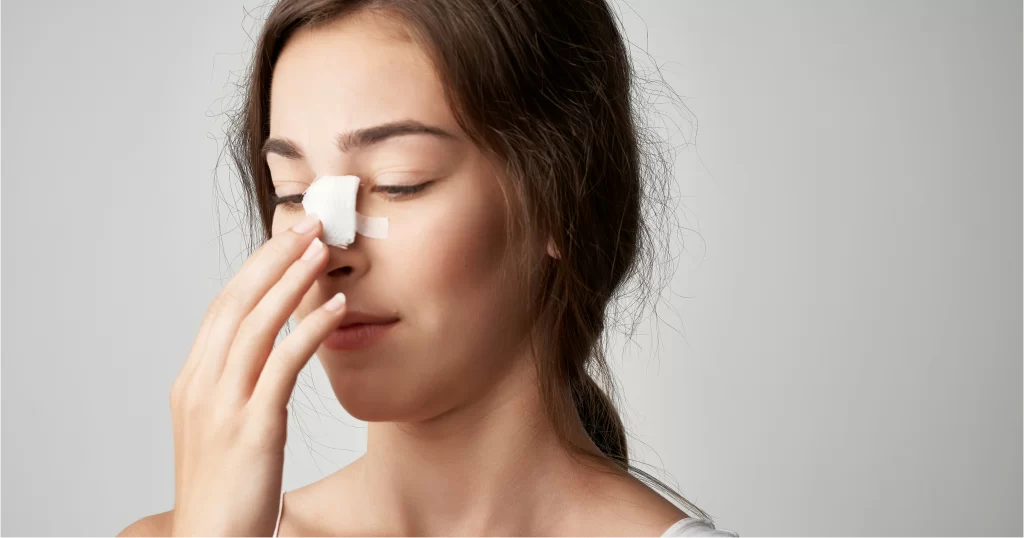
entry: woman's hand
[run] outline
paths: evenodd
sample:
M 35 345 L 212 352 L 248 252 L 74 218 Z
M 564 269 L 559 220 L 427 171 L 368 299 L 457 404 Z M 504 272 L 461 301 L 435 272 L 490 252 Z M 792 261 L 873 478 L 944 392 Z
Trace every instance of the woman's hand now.
M 287 404 L 301 369 L 345 314 L 344 296 L 340 294 L 307 316 L 275 349 L 273 345 L 277 334 L 327 262 L 326 248 L 318 238 L 322 226 L 314 216 L 266 242 L 247 260 L 236 275 L 210 305 L 184 367 L 174 383 L 170 394 L 175 450 L 175 499 L 171 535 L 215 536 L 270 536 L 274 530 L 281 489 L 287 422 Z

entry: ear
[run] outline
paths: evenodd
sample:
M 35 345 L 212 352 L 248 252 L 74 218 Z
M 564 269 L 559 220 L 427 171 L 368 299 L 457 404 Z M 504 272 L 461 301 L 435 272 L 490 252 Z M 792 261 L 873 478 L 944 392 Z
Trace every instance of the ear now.
M 547 252 L 549 256 L 556 259 L 560 259 L 561 255 L 554 243 L 553 239 L 549 238 L 547 245 Z

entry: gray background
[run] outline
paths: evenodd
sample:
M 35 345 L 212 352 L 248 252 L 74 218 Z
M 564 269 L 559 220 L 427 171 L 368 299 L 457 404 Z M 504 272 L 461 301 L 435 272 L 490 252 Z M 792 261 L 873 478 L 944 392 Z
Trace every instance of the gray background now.
M 1021 4 L 1017 2 L 689 2 L 633 0 L 619 5 L 630 39 L 651 54 L 699 122 L 698 137 L 686 125 L 675 135 L 696 143 L 677 160 L 686 250 L 659 323 L 645 324 L 631 345 L 618 338 L 615 363 L 638 458 L 670 474 L 684 495 L 715 517 L 717 525 L 748 535 L 1022 535 L 1022 257 Z M 208 302 L 239 263 L 242 247 L 231 213 L 233 196 L 226 161 L 218 161 L 225 111 L 237 103 L 236 80 L 262 12 L 257 2 L 182 0 L 173 2 L 5 1 L 2 31 L 3 154 L 2 531 L 4 535 L 112 535 L 140 516 L 172 508 L 173 475 L 168 393 Z M 315 361 L 304 377 L 286 465 L 285 487 L 296 488 L 354 459 L 364 447 L 365 427 L 343 413 Z

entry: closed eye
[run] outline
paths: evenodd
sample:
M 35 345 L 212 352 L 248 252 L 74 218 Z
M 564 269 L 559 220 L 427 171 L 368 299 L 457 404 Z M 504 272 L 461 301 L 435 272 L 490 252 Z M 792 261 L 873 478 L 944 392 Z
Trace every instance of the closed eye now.
M 400 186 L 394 185 L 390 186 L 386 185 L 378 185 L 373 187 L 371 191 L 374 192 L 380 192 L 386 194 L 389 198 L 398 199 L 414 195 L 422 191 L 431 184 L 434 182 L 428 181 L 417 185 L 407 186 Z
M 296 204 L 301 204 L 304 195 L 302 193 L 298 194 L 285 196 L 281 197 L 272 192 L 270 195 L 271 206 L 275 207 L 281 204 L 285 204 L 289 205 Z
M 372 192 L 380 192 L 386 194 L 389 198 L 398 199 L 414 195 L 422 191 L 433 182 L 429 181 L 417 185 L 409 186 L 400 186 L 394 185 L 390 186 L 384 185 L 380 185 L 373 187 Z M 276 207 L 282 204 L 289 206 L 302 203 L 304 195 L 303 193 L 285 196 L 279 196 L 271 191 L 270 196 L 271 206 Z

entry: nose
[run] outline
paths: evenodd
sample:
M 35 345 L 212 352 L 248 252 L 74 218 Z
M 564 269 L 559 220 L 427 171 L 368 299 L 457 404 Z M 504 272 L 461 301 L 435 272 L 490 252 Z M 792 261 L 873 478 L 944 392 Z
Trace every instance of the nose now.
M 359 247 L 360 239 L 357 238 L 355 242 L 349 245 L 345 249 L 338 247 L 328 246 L 329 259 L 324 271 L 325 276 L 334 279 L 339 279 L 354 280 L 366 273 L 369 267 L 369 261 L 364 251 Z

